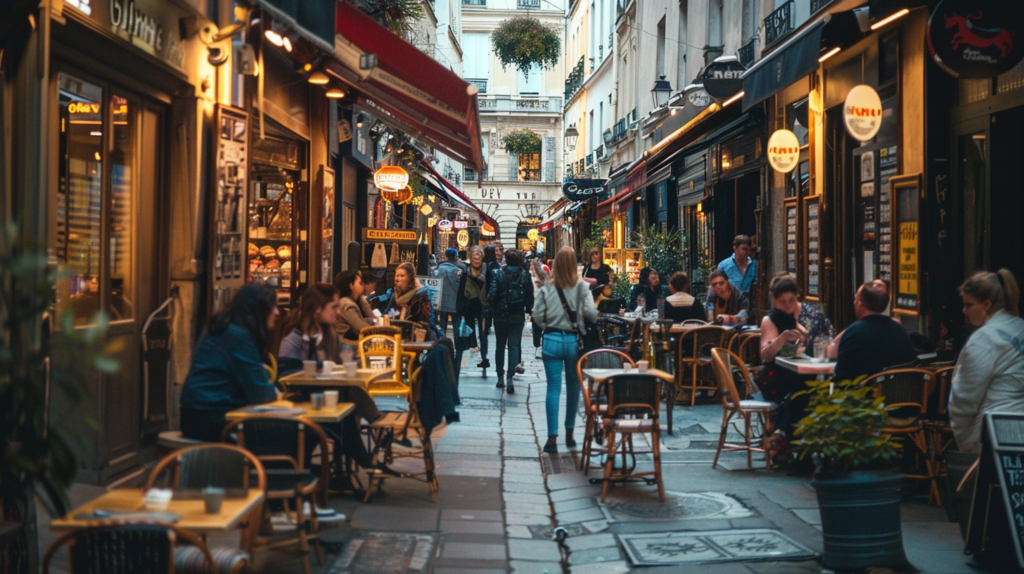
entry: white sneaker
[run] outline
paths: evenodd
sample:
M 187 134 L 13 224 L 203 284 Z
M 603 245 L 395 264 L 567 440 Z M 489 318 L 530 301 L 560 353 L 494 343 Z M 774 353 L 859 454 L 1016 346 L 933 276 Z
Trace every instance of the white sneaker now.
M 542 359 L 542 349 L 541 347 L 537 347 L 535 353 L 535 359 Z

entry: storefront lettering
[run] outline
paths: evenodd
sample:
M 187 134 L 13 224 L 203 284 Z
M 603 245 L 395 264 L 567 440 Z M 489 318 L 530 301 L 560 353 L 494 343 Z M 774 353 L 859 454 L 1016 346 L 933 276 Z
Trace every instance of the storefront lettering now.
M 68 112 L 72 114 L 98 114 L 100 110 L 100 104 L 96 103 L 72 102 L 68 106 Z
M 502 188 L 482 188 L 480 192 L 480 197 L 484 199 L 501 199 Z
M 163 49 L 163 28 L 153 18 L 136 7 L 134 0 L 110 0 L 110 19 L 113 26 L 127 32 L 131 35 L 138 38 L 158 52 Z
M 848 114 L 858 117 L 880 117 L 883 111 L 879 108 L 867 108 L 851 106 L 846 109 Z
M 524 200 L 528 199 L 537 200 L 537 192 L 530 193 L 526 192 L 516 192 L 517 198 Z

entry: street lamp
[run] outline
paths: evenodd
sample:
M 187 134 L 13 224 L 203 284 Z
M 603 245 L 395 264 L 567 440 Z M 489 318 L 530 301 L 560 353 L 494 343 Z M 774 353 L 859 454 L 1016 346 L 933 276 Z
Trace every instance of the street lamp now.
M 667 104 L 670 95 L 672 90 L 670 82 L 666 80 L 666 75 L 661 75 L 659 79 L 655 82 L 654 87 L 651 92 L 654 102 L 655 110 Z
M 579 133 L 575 126 L 576 125 L 571 125 L 565 132 L 565 145 L 567 149 L 571 150 L 575 150 L 576 143 Z

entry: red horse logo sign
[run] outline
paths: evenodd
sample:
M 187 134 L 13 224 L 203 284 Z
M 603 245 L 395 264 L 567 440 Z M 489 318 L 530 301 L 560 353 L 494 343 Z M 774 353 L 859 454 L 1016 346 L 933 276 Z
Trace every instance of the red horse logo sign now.
M 1013 68 L 1024 56 L 1024 40 L 1017 42 L 1016 35 L 1024 26 L 1024 2 L 1017 0 L 942 0 L 932 13 L 928 25 L 927 42 L 930 53 L 935 62 L 947 72 L 957 77 L 968 78 L 989 78 Z
M 944 17 L 946 29 L 958 28 L 951 41 L 951 48 L 956 50 L 965 45 L 979 50 L 991 47 L 998 48 L 1001 57 L 1007 57 L 1011 52 L 1016 32 L 1002 28 L 983 28 L 975 26 L 972 22 L 982 18 L 984 14 L 982 10 L 978 9 L 972 14 L 966 16 L 953 15 Z

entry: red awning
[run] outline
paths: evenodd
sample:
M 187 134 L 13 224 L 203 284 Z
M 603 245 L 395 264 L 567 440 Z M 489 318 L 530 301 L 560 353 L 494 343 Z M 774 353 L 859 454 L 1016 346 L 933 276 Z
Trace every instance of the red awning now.
M 456 74 L 381 25 L 348 2 L 338 1 L 336 10 L 337 34 L 333 58 L 325 62 L 325 71 L 361 92 L 360 102 L 386 123 L 398 123 L 394 127 L 431 144 L 465 165 L 472 166 L 478 174 L 483 172 L 476 87 L 464 81 Z M 376 56 L 376 67 L 361 69 L 361 56 Z
M 495 219 L 487 214 L 477 206 L 470 199 L 436 171 L 432 166 L 429 161 L 423 160 L 421 165 L 433 178 L 443 186 L 445 192 L 450 195 L 453 203 L 464 205 L 474 210 L 480 215 L 482 222 L 487 223 L 494 227 L 495 231 L 499 230 L 499 225 Z
M 602 213 L 610 214 L 612 205 L 627 200 L 634 194 L 644 187 L 646 176 L 646 161 L 643 158 L 633 163 L 626 178 L 626 183 L 621 191 L 611 198 L 602 202 L 597 205 L 597 213 L 600 218 Z

